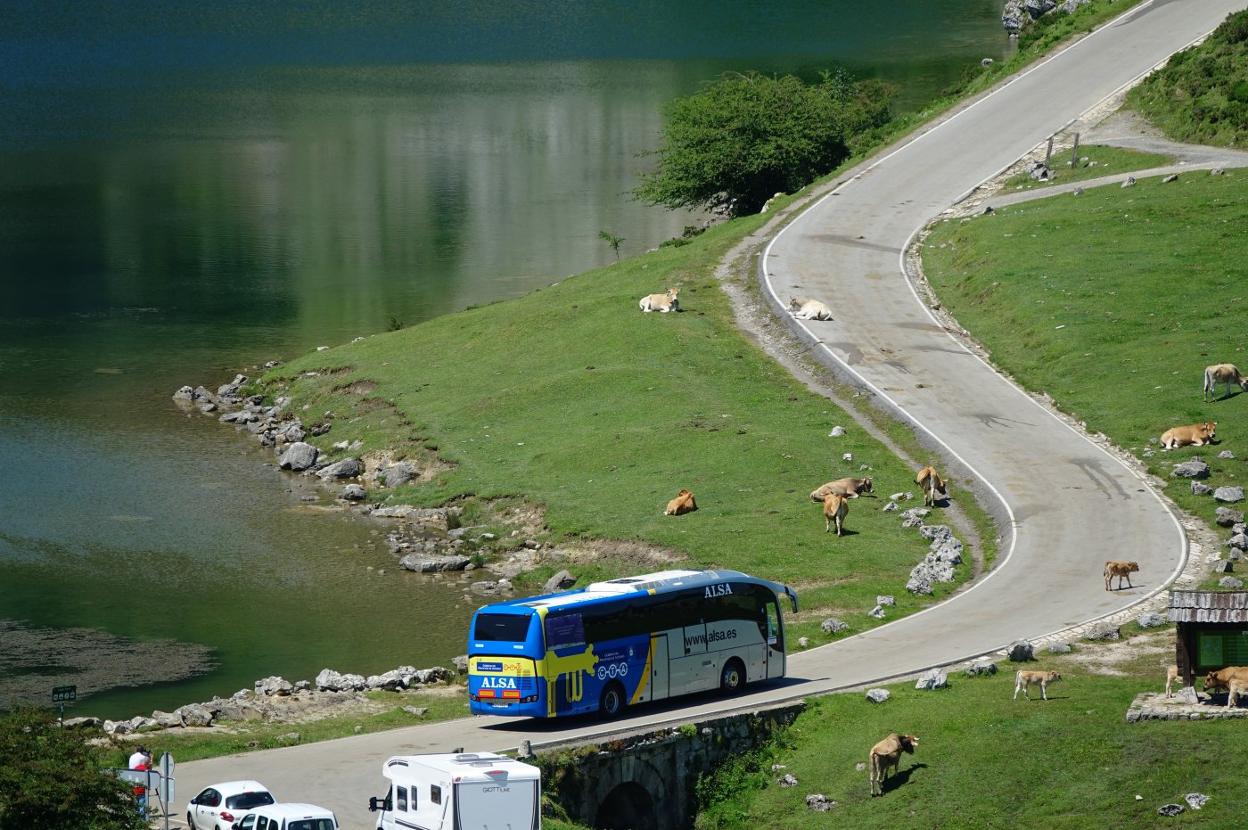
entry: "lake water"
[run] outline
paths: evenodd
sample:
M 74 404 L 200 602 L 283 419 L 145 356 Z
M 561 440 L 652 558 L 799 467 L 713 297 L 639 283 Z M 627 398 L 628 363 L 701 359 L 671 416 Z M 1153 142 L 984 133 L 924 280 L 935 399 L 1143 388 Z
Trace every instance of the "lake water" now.
M 267 2 L 80 4 L 61 12 L 27 0 L 9 0 L 0 11 L 0 538 L 0 620 L 16 621 L 29 637 L 0 626 L 0 701 L 17 690 L 77 681 L 94 696 L 78 710 L 117 716 L 229 693 L 269 673 L 308 679 L 324 666 L 369 674 L 401 664 L 430 665 L 462 652 L 469 607 L 457 585 L 400 572 L 370 526 L 301 505 L 256 447 L 209 419 L 187 418 L 169 399 L 182 383 L 216 385 L 242 367 L 384 329 L 392 318 L 408 325 L 479 302 L 510 297 L 613 259 L 598 231 L 624 236 L 623 254 L 639 253 L 680 232 L 692 218 L 639 204 L 627 197 L 657 140 L 663 104 L 726 71 L 754 69 L 812 75 L 833 65 L 898 82 L 904 107 L 928 99 L 984 56 L 1000 58 L 1007 48 L 996 0 L 862 2 L 505 2 L 340 4 Z M 69 638 L 115 635 L 146 644 L 121 689 L 69 661 L 54 632 L 72 627 Z M 187 679 L 169 679 L 207 661 L 212 670 Z

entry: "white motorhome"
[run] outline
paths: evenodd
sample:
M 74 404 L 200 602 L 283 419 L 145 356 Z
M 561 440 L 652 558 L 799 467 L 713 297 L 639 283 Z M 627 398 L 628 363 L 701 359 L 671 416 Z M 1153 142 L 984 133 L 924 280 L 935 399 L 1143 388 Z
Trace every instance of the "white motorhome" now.
M 386 796 L 370 798 L 370 811 L 378 812 L 376 830 L 541 830 L 540 770 L 536 767 L 495 753 L 456 753 L 390 757 L 381 770 L 391 784 Z

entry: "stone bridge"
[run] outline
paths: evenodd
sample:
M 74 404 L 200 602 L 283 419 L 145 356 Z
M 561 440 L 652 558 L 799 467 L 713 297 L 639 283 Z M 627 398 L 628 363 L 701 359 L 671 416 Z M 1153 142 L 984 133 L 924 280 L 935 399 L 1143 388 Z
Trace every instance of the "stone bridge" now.
M 692 827 L 697 808 L 695 790 L 699 776 L 714 769 L 729 756 L 751 751 L 763 745 L 775 732 L 791 724 L 806 704 L 799 702 L 771 708 L 707 719 L 683 726 L 542 752 L 536 761 L 543 771 L 544 791 L 575 821 L 599 830 L 684 830 Z

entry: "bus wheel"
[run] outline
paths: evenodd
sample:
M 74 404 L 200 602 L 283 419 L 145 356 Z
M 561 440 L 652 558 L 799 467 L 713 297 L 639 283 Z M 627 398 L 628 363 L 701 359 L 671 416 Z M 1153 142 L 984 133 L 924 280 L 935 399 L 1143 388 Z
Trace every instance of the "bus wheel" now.
M 726 663 L 721 673 L 721 691 L 726 694 L 735 694 L 745 687 L 746 675 L 744 667 L 739 659 L 733 658 Z
M 611 683 L 604 689 L 600 701 L 600 712 L 604 718 L 613 718 L 619 715 L 625 707 L 625 701 L 623 689 L 618 683 Z

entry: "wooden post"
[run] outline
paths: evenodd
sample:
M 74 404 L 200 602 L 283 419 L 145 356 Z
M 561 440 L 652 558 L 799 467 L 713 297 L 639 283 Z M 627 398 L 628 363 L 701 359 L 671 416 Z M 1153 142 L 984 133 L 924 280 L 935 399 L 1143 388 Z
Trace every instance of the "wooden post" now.
M 1054 141 L 1054 136 L 1049 136 L 1045 158 L 1045 166 L 1049 168 L 1051 159 Z
M 1072 170 L 1076 167 L 1078 160 L 1079 144 L 1080 134 L 1076 131 L 1074 139 L 1074 144 L 1072 149 L 1071 166 Z

